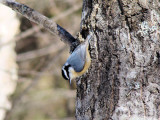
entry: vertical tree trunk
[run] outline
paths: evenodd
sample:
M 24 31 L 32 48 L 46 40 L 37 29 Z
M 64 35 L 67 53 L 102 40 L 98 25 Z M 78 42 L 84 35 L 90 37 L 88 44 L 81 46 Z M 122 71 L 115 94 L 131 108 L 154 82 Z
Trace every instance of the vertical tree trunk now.
M 160 119 L 160 57 L 160 17 L 159 15 L 160 11 L 158 6 L 160 3 L 156 0 L 149 0 L 151 1 L 143 0 L 104 0 L 106 1 L 98 0 L 83 0 L 83 4 L 81 28 L 81 32 L 84 38 L 91 31 L 94 35 L 94 40 L 91 41 L 91 50 L 92 64 L 87 74 L 77 81 L 77 92 L 76 115 L 77 120 L 107 120 L 111 119 L 116 120 L 156 120 Z
M 7 109 L 8 111 L 11 107 L 11 103 L 9 100 L 10 95 L 14 92 L 16 85 L 18 77 L 17 74 L 16 55 L 15 51 L 14 50 L 15 46 L 15 42 L 12 42 L 13 37 L 14 37 L 18 30 L 19 26 L 19 22 L 17 18 L 16 19 L 16 14 L 9 8 L 5 6 L 1 5 L 0 6 L 0 44 L 3 46 L 0 46 L 0 120 L 3 120 L 5 116 Z M 9 43 L 7 44 L 4 43 Z M 1 44 L 6 44 L 4 45 Z

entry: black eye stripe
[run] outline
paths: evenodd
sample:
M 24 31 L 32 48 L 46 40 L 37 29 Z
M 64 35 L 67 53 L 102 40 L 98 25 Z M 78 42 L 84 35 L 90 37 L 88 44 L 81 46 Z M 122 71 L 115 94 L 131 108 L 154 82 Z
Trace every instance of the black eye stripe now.
M 62 75 L 64 79 L 69 80 L 69 68 L 71 65 L 66 65 L 66 66 L 64 66 L 64 68 L 62 69 Z M 65 74 L 65 71 L 66 71 L 66 74 Z M 67 74 L 67 77 L 66 77 L 66 74 Z M 68 78 L 67 77 L 68 77 Z
M 62 70 L 62 75 L 64 79 L 68 80 L 68 78 L 67 78 L 65 73 L 63 69 Z
M 71 65 L 67 65 L 67 67 L 66 65 L 64 69 L 66 70 L 68 78 L 69 78 L 69 67 L 71 67 Z

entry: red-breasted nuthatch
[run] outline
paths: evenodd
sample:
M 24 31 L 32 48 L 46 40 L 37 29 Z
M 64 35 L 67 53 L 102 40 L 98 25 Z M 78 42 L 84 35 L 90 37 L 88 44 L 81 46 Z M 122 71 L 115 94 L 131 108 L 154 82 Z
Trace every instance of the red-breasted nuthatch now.
M 87 40 L 79 45 L 79 47 L 78 45 L 69 57 L 64 65 L 63 64 L 62 71 L 62 75 L 64 79 L 69 80 L 69 81 L 71 85 L 71 80 L 84 74 L 88 69 L 91 63 L 90 53 L 89 52 L 88 47 L 89 49 L 89 44 L 91 37 L 91 36 L 90 34 L 87 38 Z

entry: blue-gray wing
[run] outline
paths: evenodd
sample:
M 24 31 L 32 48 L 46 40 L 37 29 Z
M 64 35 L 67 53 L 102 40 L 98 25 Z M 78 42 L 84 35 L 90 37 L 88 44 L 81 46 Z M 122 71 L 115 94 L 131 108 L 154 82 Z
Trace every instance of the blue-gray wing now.
M 78 46 L 69 57 L 67 60 L 68 63 L 73 67 L 76 72 L 79 72 L 83 70 L 85 64 L 86 56 L 86 44 L 82 44 Z

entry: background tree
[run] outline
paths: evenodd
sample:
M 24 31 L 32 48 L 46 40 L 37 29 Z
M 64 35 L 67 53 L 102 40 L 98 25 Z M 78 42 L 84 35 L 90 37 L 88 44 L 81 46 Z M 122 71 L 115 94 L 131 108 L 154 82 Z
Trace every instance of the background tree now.
M 94 38 L 91 42 L 91 50 L 92 64 L 89 70 L 89 72 L 80 78 L 77 79 L 77 88 L 76 111 L 76 119 L 81 120 L 96 119 L 111 119 L 115 120 L 122 119 L 148 119 L 146 120 L 152 119 L 154 120 L 159 119 L 160 114 L 159 112 L 160 96 L 159 92 L 160 88 L 159 86 L 160 74 L 160 66 L 159 68 L 160 61 L 159 20 L 159 1 L 153 0 L 149 1 L 139 0 L 140 1 L 135 0 L 131 1 L 125 0 L 110 0 L 104 1 L 88 0 L 84 0 L 83 3 L 82 13 L 81 28 L 80 32 L 83 38 L 86 38 L 89 33 L 92 31 Z M 73 40 L 70 45 L 76 45 L 72 43 L 78 42 Z M 6 4 L 14 9 L 14 5 Z M 70 37 L 65 36 L 68 41 Z M 51 26 L 46 26 L 42 23 L 46 28 Z M 59 36 L 63 39 L 65 38 Z
M 16 13 L 9 8 L 1 4 L 0 5 L 0 43 L 2 44 L 6 44 L 4 43 L 9 42 L 11 43 L 1 46 L 0 47 L 0 120 L 4 120 L 5 116 L 7 111 L 11 109 L 12 104 L 9 98 L 14 91 L 15 91 L 18 78 L 17 66 L 16 61 L 15 42 L 12 38 L 18 33 L 19 29 L 19 21 L 17 17 L 16 18 Z
M 68 47 L 64 43 L 59 40 L 59 38 L 45 30 L 43 27 L 39 26 L 25 18 L 21 14 L 16 14 L 20 21 L 20 31 L 18 35 L 11 40 L 17 42 L 15 48 L 17 55 L 16 59 L 18 66 L 18 77 L 16 91 L 9 98 L 10 102 L 12 102 L 11 110 L 5 110 L 9 112 L 7 112 L 5 120 L 34 120 L 38 119 L 47 120 L 54 119 L 59 120 L 57 119 L 71 120 L 75 119 L 75 102 L 76 93 L 75 86 L 75 81 L 70 88 L 69 83 L 62 78 L 61 73 L 61 68 L 64 63 L 69 55 L 69 51 Z M 68 30 L 74 35 L 79 31 L 79 28 L 81 13 L 82 2 L 79 0 L 72 1 L 68 0 L 57 1 L 53 0 L 47 0 L 43 1 L 35 0 L 19 0 L 28 5 L 47 16 L 51 19 L 55 21 L 64 27 Z M 10 43 L 6 41 L 5 43 L 0 43 L 0 46 L 4 46 Z M 7 51 L 3 51 L 8 55 Z M 8 31 L 6 36 L 9 36 Z M 9 86 L 4 88 L 9 89 Z M 3 13 L 8 16 L 4 11 Z M 4 83 L 2 81 L 2 86 Z M 9 31 L 12 29 L 8 29 Z M 7 28 L 8 27 L 4 25 Z

